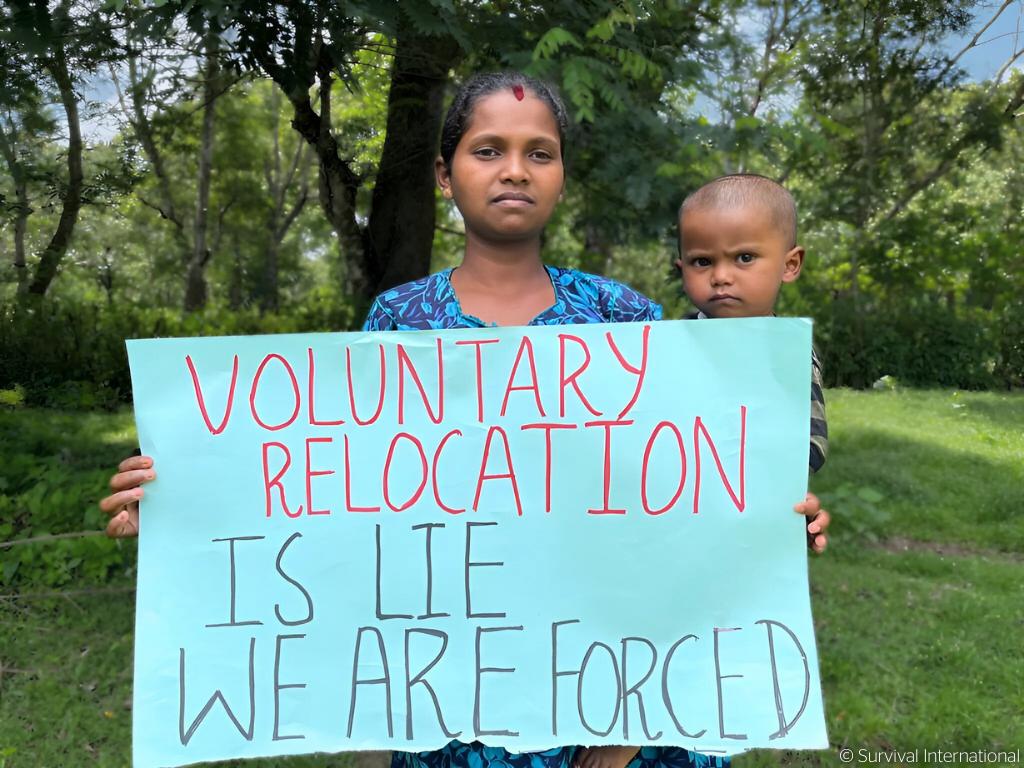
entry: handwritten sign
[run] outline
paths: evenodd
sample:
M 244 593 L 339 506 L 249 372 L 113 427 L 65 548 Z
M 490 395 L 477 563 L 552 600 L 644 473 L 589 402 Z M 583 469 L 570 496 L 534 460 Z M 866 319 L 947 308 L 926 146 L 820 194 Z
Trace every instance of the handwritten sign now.
M 142 768 L 248 756 L 369 749 L 429 750 L 458 738 L 525 752 L 572 744 L 665 745 L 727 754 L 755 747 L 820 748 L 827 746 L 808 593 L 804 522 L 791 509 L 807 489 L 811 325 L 804 320 L 753 320 L 129 341 L 139 438 L 159 471 L 142 504 L 135 656 L 134 760 Z

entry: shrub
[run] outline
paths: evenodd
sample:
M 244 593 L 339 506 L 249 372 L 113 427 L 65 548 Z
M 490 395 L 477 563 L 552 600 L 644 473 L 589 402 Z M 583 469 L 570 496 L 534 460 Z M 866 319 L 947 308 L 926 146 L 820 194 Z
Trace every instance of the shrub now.
M 98 499 L 107 492 L 107 480 L 113 467 L 130 451 L 134 438 L 129 414 L 68 413 L 24 408 L 15 413 L 0 411 L 0 543 L 79 532 L 102 532 L 107 517 L 97 508 Z M 135 560 L 135 547 L 97 536 L 18 544 L 0 549 L 0 585 L 10 589 L 24 586 L 57 587 L 78 579 L 96 583 L 106 581 L 112 574 L 132 570 Z
M 978 311 L 962 311 L 958 314 L 937 303 L 901 304 L 871 304 L 866 301 L 860 312 L 855 312 L 849 300 L 840 299 L 835 302 L 830 314 L 816 328 L 819 353 L 823 360 L 826 383 L 830 386 L 869 387 L 884 376 L 892 376 L 902 384 L 910 386 L 945 386 L 966 389 L 983 389 L 1013 384 L 1015 374 L 1019 382 L 1021 364 L 1020 335 L 1016 336 L 1018 349 L 1009 348 L 1005 333 L 989 314 Z
M 317 331 L 349 330 L 356 316 L 350 305 L 332 306 L 316 302 L 283 313 L 261 315 L 254 309 L 238 311 L 216 308 L 199 313 L 184 314 L 166 309 L 48 301 L 32 306 L 13 305 L 0 306 L 0 388 L 22 393 L 21 401 L 29 405 L 70 409 L 110 409 L 130 400 L 131 388 L 125 340 L 136 338 L 239 335 Z M 7 395 L 0 403 L 14 402 L 14 395 Z
M 12 389 L 0 389 L 0 408 L 14 409 L 24 406 L 25 392 L 23 387 L 19 385 L 15 385 Z

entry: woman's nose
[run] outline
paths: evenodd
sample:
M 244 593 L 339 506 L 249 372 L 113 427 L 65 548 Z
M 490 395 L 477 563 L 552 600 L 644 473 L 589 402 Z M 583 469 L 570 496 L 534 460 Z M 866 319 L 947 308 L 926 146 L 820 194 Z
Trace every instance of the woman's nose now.
M 502 180 L 507 182 L 521 184 L 529 181 L 529 177 L 528 168 L 525 157 L 515 152 L 509 152 L 505 157 L 505 161 L 502 168 Z

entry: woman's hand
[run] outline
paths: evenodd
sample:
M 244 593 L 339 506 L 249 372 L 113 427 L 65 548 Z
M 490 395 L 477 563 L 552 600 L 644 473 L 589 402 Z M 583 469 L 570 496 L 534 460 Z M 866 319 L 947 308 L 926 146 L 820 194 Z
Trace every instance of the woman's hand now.
M 111 477 L 110 486 L 113 492 L 99 502 L 99 508 L 111 517 L 106 529 L 107 536 L 114 538 L 125 538 L 139 536 L 139 501 L 145 493 L 141 485 L 156 478 L 152 458 L 145 456 L 132 456 L 121 462 L 116 473 Z
M 804 501 L 794 506 L 794 510 L 798 513 L 806 516 L 808 520 L 807 529 L 807 537 L 808 547 L 819 554 L 826 549 L 828 541 L 826 531 L 830 523 L 831 517 L 827 511 L 821 508 L 819 499 L 813 493 L 807 493 Z

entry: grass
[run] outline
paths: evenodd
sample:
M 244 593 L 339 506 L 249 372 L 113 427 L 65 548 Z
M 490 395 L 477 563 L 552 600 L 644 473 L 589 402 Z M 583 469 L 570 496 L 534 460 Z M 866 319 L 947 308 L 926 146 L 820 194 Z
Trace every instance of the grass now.
M 736 758 L 736 768 L 771 766 L 839 766 L 838 748 L 890 753 L 929 749 L 1010 751 L 1024 748 L 1024 450 L 1024 394 L 971 393 L 943 391 L 851 392 L 828 392 L 832 456 L 813 486 L 835 514 L 829 553 L 812 561 L 813 598 L 831 751 L 795 753 L 761 750 Z M 133 597 L 131 551 L 126 551 L 103 572 L 69 571 L 60 584 L 25 587 L 20 599 L 0 599 L 0 768 L 129 765 Z M 110 467 L 132 442 L 129 417 L 21 411 L 0 414 L 0 478 L 7 477 L 6 494 L 20 505 L 33 490 L 9 479 L 22 470 L 63 478 L 40 492 L 44 507 L 57 491 L 74 505 L 94 504 Z M 352 757 L 313 757 L 221 763 L 252 768 L 312 768 L 352 764 Z M 93 511 L 65 515 L 78 525 L 97 524 Z M 54 542 L 13 548 L 51 551 L 74 543 Z M 116 543 L 95 542 L 116 554 Z M 1 565 L 14 551 L 0 550 Z
M 919 542 L 943 543 L 980 552 L 1024 553 L 1024 396 L 1017 394 L 976 393 L 941 391 L 912 391 L 888 393 L 837 391 L 829 400 L 829 422 L 836 451 L 813 486 L 824 498 L 837 501 L 850 489 L 874 489 L 883 499 L 884 516 L 864 504 L 852 510 L 837 505 L 837 532 L 842 533 L 852 528 L 869 537 L 897 538 L 903 535 Z

